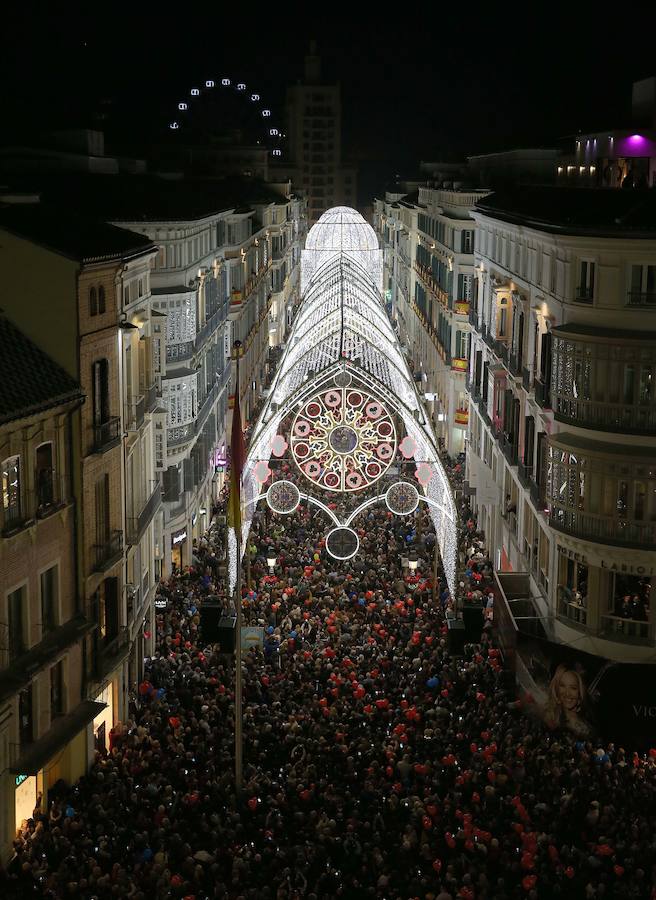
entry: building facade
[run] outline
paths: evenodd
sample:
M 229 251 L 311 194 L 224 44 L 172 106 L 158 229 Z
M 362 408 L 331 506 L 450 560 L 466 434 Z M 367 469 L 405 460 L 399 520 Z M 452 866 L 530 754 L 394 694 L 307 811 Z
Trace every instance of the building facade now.
M 82 393 L 75 381 L 4 317 L 0 317 L 0 375 L 4 385 L 13 385 L 14 390 L 4 391 L 0 424 L 0 454 L 2 477 L 2 503 L 0 514 L 0 858 L 4 861 L 10 856 L 14 835 L 23 820 L 31 817 L 35 807 L 44 806 L 48 790 L 62 777 L 72 782 L 85 772 L 92 749 L 91 724 L 104 705 L 88 701 L 84 676 L 85 640 L 95 625 L 76 587 L 76 513 L 71 454 Z
M 224 477 L 229 417 L 234 397 L 234 340 L 242 341 L 240 388 L 242 414 L 247 423 L 259 403 L 272 366 L 272 352 L 284 338 L 298 294 L 299 255 L 306 227 L 306 203 L 290 193 L 289 183 L 273 186 L 244 181 L 232 186 L 228 197 L 219 182 L 209 185 L 200 209 L 194 213 L 195 200 L 182 182 L 168 217 L 113 217 L 114 223 L 150 238 L 159 247 L 152 271 L 152 312 L 155 336 L 153 347 L 160 396 L 154 416 L 155 469 L 162 473 L 164 517 L 156 537 L 157 571 L 164 574 L 191 563 L 193 543 L 206 529 Z
M 107 225 L 98 224 L 37 203 L 6 208 L 0 212 L 3 271 L 7 287 L 6 313 L 78 383 L 86 400 L 79 411 L 72 449 L 71 477 L 78 506 L 76 537 L 76 588 L 82 606 L 95 627 L 85 638 L 82 676 L 87 699 L 104 705 L 92 724 L 97 741 L 107 747 L 112 724 L 127 717 L 129 693 L 141 676 L 144 654 L 151 650 L 152 604 L 156 581 L 156 519 L 160 514 L 161 490 L 155 468 L 156 385 L 159 363 L 156 349 L 158 320 L 150 321 L 150 269 L 158 250 L 147 238 Z
M 469 356 L 470 334 L 469 316 L 474 292 L 474 255 L 476 224 L 470 212 L 478 199 L 487 195 L 485 191 L 420 186 L 416 191 L 406 194 L 388 192 L 384 201 L 376 200 L 374 220 L 384 251 L 386 297 L 402 343 L 407 350 L 415 378 L 421 386 L 438 437 L 452 455 L 464 450 L 468 418 L 468 399 L 465 382 Z
M 653 226 L 653 199 L 640 192 L 543 189 L 495 195 L 479 202 L 472 214 L 477 226 L 471 350 L 468 371 L 470 402 L 467 473 L 471 502 L 486 533 L 497 570 L 530 573 L 536 604 L 555 639 L 612 659 L 647 660 L 653 656 L 656 617 L 648 596 L 656 571 L 656 341 L 656 233 Z
M 343 163 L 341 140 L 341 97 L 339 84 L 328 84 L 321 78 L 321 60 L 312 41 L 309 55 L 305 59 L 305 73 L 304 82 L 288 87 L 286 104 L 288 152 L 292 168 L 284 164 L 284 170 L 292 179 L 295 188 L 307 194 L 309 225 L 314 224 L 325 210 L 334 206 L 355 206 L 357 193 L 357 173 L 355 167 Z

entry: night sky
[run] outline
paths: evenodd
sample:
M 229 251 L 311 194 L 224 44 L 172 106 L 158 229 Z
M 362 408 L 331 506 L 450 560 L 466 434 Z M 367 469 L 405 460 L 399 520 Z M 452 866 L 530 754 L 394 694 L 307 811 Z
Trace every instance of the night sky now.
M 345 153 L 359 163 L 365 194 L 392 173 L 413 174 L 420 159 L 435 159 L 524 145 L 553 145 L 558 138 L 581 129 L 615 127 L 628 123 L 631 81 L 656 73 L 650 27 L 618 6 L 611 15 L 593 7 L 575 13 L 570 6 L 505 6 L 503 20 L 496 4 L 486 4 L 484 13 L 474 5 L 454 4 L 453 11 L 425 11 L 426 4 L 396 4 L 396 14 L 370 7 L 372 15 L 355 17 L 335 3 L 333 14 L 317 18 L 307 12 L 311 5 L 278 5 L 242 4 L 241 13 L 224 11 L 224 3 L 203 4 L 186 2 L 177 7 L 163 4 L 66 4 L 63 14 L 50 4 L 23 4 L 11 14 L 14 43 L 4 47 L 5 134 L 12 140 L 24 132 L 91 122 L 90 116 L 102 110 L 107 131 L 126 137 L 169 120 L 194 82 L 225 75 L 246 81 L 249 89 L 258 90 L 281 119 L 284 87 L 302 77 L 303 57 L 310 38 L 318 39 L 327 77 L 341 80 L 344 110 Z

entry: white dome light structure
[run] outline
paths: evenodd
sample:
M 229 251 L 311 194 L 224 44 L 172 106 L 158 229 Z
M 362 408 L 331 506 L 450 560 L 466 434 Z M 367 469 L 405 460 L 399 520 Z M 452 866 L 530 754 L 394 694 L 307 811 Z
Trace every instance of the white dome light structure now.
M 312 276 L 328 261 L 341 255 L 359 262 L 381 293 L 383 275 L 382 256 L 375 231 L 356 210 L 346 207 L 333 207 L 324 213 L 310 230 L 307 236 L 305 248 L 302 252 L 301 265 L 301 290 L 303 294 Z
M 274 449 L 287 448 L 286 440 L 278 434 L 282 422 L 291 415 L 295 423 L 301 410 L 306 432 L 313 418 L 323 417 L 323 428 L 330 440 L 331 429 L 350 421 L 349 437 L 359 449 L 338 446 L 335 456 L 362 450 L 363 486 L 370 487 L 376 477 L 367 478 L 370 454 L 378 453 L 378 441 L 372 439 L 361 420 L 329 419 L 333 397 L 342 417 L 365 415 L 378 427 L 389 411 L 399 417 L 407 434 L 403 443 L 415 460 L 417 485 L 408 487 L 427 505 L 432 518 L 449 588 L 455 592 L 457 541 L 457 516 L 450 487 L 438 454 L 434 436 L 412 376 L 386 312 L 377 279 L 371 274 L 382 270 L 382 252 L 373 246 L 355 251 L 344 246 L 344 224 L 358 226 L 365 245 L 368 226 L 356 211 L 340 207 L 326 212 L 308 234 L 309 253 L 329 254 L 310 274 L 294 326 L 264 406 L 254 427 L 243 474 L 243 548 L 256 504 L 263 495 L 256 475 L 258 463 L 268 464 Z M 308 493 L 299 496 L 326 511 L 337 526 L 347 527 L 362 509 L 376 502 L 385 502 L 386 493 L 368 498 L 341 523 L 321 500 L 322 487 L 328 484 L 323 476 L 309 474 Z M 230 590 L 236 581 L 236 540 L 230 535 Z M 363 398 L 362 403 L 347 399 L 359 391 Z M 365 432 L 364 444 L 351 434 Z M 383 444 L 397 445 L 385 435 Z M 346 397 L 340 406 L 336 399 Z

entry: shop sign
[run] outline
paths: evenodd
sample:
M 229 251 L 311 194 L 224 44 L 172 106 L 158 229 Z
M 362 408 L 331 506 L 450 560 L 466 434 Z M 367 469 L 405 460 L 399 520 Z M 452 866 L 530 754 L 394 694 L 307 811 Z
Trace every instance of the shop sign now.
M 15 786 L 18 787 L 28 779 L 29 775 L 27 774 L 20 774 L 15 776 Z
M 187 533 L 186 529 L 184 529 L 179 531 L 172 534 L 171 538 L 172 546 L 174 546 L 187 540 Z
M 635 561 L 635 551 L 627 562 L 618 554 L 616 558 L 608 557 L 589 545 L 585 547 L 585 553 L 577 548 L 565 544 L 557 543 L 557 550 L 560 555 L 584 565 L 593 565 L 612 572 L 647 577 L 656 575 L 656 566 L 645 564 Z

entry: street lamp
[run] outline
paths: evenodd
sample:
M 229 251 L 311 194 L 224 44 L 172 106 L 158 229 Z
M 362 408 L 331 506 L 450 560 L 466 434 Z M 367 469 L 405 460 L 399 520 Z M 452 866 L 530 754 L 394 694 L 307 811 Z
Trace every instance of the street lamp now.
M 267 556 L 267 563 L 269 567 L 271 575 L 273 574 L 277 562 L 277 558 L 274 552 L 270 551 Z
M 418 558 L 416 553 L 411 553 L 408 559 L 408 566 L 411 572 L 417 571 L 418 563 Z

